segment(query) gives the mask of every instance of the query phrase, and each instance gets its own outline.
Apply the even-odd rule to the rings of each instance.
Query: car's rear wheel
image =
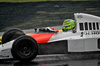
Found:
[[[3,34],[2,38],[2,42],[3,44],[12,40],[20,36],[25,35],[23,31],[17,28],[12,28],[14,29],[10,29]]]
[[[36,41],[34,41],[36,40],[29,36],[20,36],[22,37],[18,37],[14,42],[11,50],[12,56],[16,59],[24,62],[33,60],[37,55],[38,51],[38,46]]]

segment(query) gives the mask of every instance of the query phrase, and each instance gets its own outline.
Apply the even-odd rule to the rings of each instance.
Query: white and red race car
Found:
[[[100,51],[100,17],[88,14],[82,13],[75,13],[74,15],[76,23],[76,27],[74,32],[73,30],[66,32],[56,32],[40,33],[30,33],[27,35],[23,34],[25,33],[19,29],[11,29],[5,32],[2,37],[2,44],[0,46],[0,59],[7,59],[12,58],[17,59],[21,61],[30,61],[34,59],[38,54],[62,54],[60,53],[67,54],[69,52],[85,52]]]

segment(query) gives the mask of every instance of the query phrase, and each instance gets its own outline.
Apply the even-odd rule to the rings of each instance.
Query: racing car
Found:
[[[83,13],[74,13],[75,20],[76,24],[75,30],[71,30],[67,32],[57,32],[53,31],[44,33],[30,33],[26,35],[22,30],[16,28],[12,29],[9,30],[4,33],[2,37],[2,44],[0,46],[0,59],[7,59],[12,58],[22,61],[30,61],[34,59],[37,55],[42,54],[67,54],[69,52],[89,52],[100,51],[100,17],[89,14]]]

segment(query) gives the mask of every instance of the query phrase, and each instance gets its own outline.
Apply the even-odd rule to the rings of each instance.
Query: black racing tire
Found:
[[[13,57],[15,57],[13,58],[19,60],[23,62],[28,62],[32,60],[37,56],[38,52],[38,45],[34,38],[33,38],[29,36],[24,35],[24,36],[19,37],[16,39],[15,40],[12,46],[11,52]]]
[[[14,29],[10,29],[5,32],[2,37],[2,44],[3,44],[12,40],[20,36],[25,35],[25,33],[21,30],[17,28],[12,28]]]

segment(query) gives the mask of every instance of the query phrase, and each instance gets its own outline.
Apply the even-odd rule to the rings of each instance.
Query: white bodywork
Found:
[[[4,44],[0,45],[0,59],[6,59],[13,58],[12,54],[11,53],[12,43],[13,45],[14,40],[11,41]]]
[[[49,42],[51,42],[63,40],[68,40],[68,52],[79,52],[94,51],[100,51],[100,49],[98,47],[98,40],[100,37],[100,17],[88,14],[82,13],[75,13],[74,16],[75,16],[76,26],[76,33],[72,33],[72,31],[59,33],[55,34],[50,40]],[[89,28],[89,24],[90,22],[93,26],[93,23],[95,23],[95,29],[93,29],[94,28],[92,25],[92,29],[92,30],[89,29],[90,27]],[[80,26],[78,25],[81,23],[83,23],[83,27],[84,29],[82,30],[80,30]],[[85,28],[85,24],[84,23],[88,23],[88,29],[88,30],[86,29]],[[96,23],[98,22],[99,28],[98,30],[96,24]]]
[[[100,39],[100,33],[98,34],[99,33],[94,34],[92,33],[99,32],[100,32],[100,17],[95,16],[93,15],[82,13],[75,13],[74,16],[75,16],[76,24],[76,33],[73,33],[72,30],[68,32],[55,33],[54,37],[53,35],[52,37],[49,41],[48,43],[57,41],[66,40],[68,41],[67,45],[68,43],[68,52],[79,52],[94,51],[100,51],[100,49],[98,49],[98,45],[97,41],[99,37]],[[14,40],[11,41],[2,45],[0,45],[0,59],[4,59],[13,58],[11,52],[11,50]],[[87,30],[83,29],[85,30],[80,30],[80,28],[79,23],[83,23],[84,24],[85,22],[89,23],[93,23],[94,21],[94,23],[98,22],[99,26],[99,31],[96,27],[95,30]],[[82,26],[84,27],[86,26]]]

